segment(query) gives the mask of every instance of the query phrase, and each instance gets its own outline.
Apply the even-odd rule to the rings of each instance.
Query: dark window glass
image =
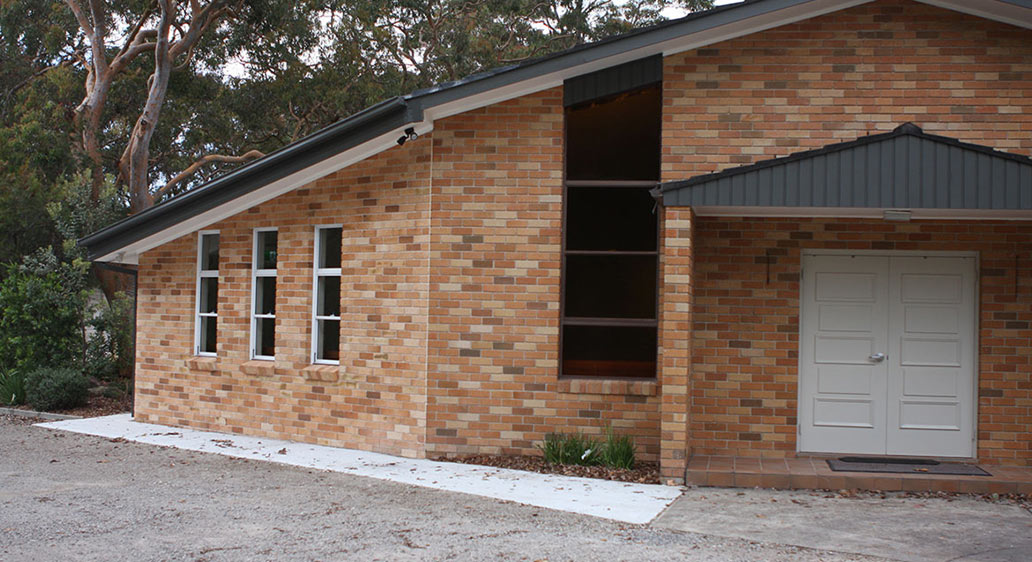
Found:
[[[573,180],[650,180],[659,179],[661,134],[661,89],[657,86],[594,101],[568,108],[566,113],[567,133],[567,149],[566,162],[567,178]]]
[[[563,355],[562,374],[569,376],[621,377],[647,378],[655,376],[657,351],[657,327],[630,327],[565,325],[563,331]]]
[[[278,233],[275,231],[262,231],[257,233],[258,239],[257,257],[258,261],[258,269],[275,269],[277,262],[277,249]]]
[[[216,353],[217,335],[216,327],[217,321],[217,317],[201,317],[200,337],[199,348],[200,352],[212,353]]]
[[[588,250],[655,251],[657,247],[657,215],[656,204],[647,188],[615,188],[568,187],[567,192],[566,211],[567,229],[566,250]]]
[[[335,269],[341,267],[342,235],[342,228],[327,228],[318,230],[320,238],[319,243],[320,253],[317,267],[323,269]]]
[[[262,315],[271,314],[275,314],[276,292],[276,277],[259,277],[255,279],[257,284],[256,291],[256,303],[255,314]]]
[[[339,360],[340,324],[340,320],[319,320],[319,339],[317,343],[317,358],[323,360]]]
[[[339,316],[340,312],[341,292],[341,278],[338,276],[323,276],[318,278],[318,299],[317,316]]]
[[[218,289],[218,279],[213,277],[205,277],[201,279],[200,287],[201,291],[199,312],[204,313],[217,313]]]
[[[275,319],[271,318],[258,318],[256,321],[257,332],[256,337],[256,355],[271,356],[275,356],[275,344],[274,340],[275,328]]]
[[[207,271],[217,271],[219,267],[219,234],[203,234],[201,241],[201,269]]]
[[[568,290],[565,302],[565,317],[622,318],[656,319],[656,296],[657,257],[653,255],[568,255],[566,259],[566,279]]]

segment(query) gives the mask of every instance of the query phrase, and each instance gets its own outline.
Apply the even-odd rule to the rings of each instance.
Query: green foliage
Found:
[[[31,407],[38,411],[50,411],[77,407],[85,404],[87,397],[87,380],[78,370],[70,368],[41,368],[29,372],[25,378],[26,400]]]
[[[25,377],[22,371],[14,369],[8,370],[0,370],[0,404],[7,405],[21,405],[25,403]]]
[[[592,466],[599,465],[602,443],[581,433],[572,434],[558,433],[549,433],[540,447],[547,462],[554,464],[566,464]]]
[[[613,430],[611,426],[607,426],[606,431],[606,437],[601,454],[601,463],[614,468],[631,469],[635,466],[636,448],[633,438],[627,435],[617,435]]]
[[[635,462],[636,448],[631,437],[614,434],[612,427],[606,427],[606,439],[602,441],[586,436],[582,433],[571,434],[561,433],[547,433],[543,444],[539,446],[547,463],[554,464],[581,465],[588,466],[604,465],[612,468],[631,469]]]
[[[133,325],[134,299],[120,291],[110,303],[100,305],[100,309],[88,323],[93,330],[88,339],[84,372],[88,377],[103,380],[111,380],[117,377],[128,377],[132,369],[134,336]]]
[[[113,178],[109,176],[100,190],[99,199],[94,201],[91,194],[92,188],[89,173],[80,172],[70,177],[59,180],[55,187],[55,199],[48,204],[46,208],[56,229],[64,240],[62,252],[66,259],[77,258],[85,258],[84,251],[75,244],[78,239],[97,231],[125,217],[127,213],[125,202],[119,193]]]
[[[78,364],[82,359],[84,344],[84,322],[88,293],[86,287],[88,264],[84,262],[60,263],[49,247],[26,257],[22,265],[7,265],[6,277],[0,284],[0,358],[5,367],[21,369]]]

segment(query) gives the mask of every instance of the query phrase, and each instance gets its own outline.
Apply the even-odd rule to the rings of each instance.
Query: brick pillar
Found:
[[[690,207],[670,207],[662,209],[662,221],[660,269],[661,283],[659,329],[660,363],[658,375],[661,404],[660,450],[661,478],[668,484],[683,484],[689,455],[689,424],[692,322],[694,213]]]

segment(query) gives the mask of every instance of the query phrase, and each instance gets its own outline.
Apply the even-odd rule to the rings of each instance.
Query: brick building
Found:
[[[416,457],[471,453],[532,454],[547,431],[601,432],[606,424],[634,436],[645,459],[660,460],[665,478],[682,481],[691,455],[775,457],[830,453],[966,458],[992,464],[1032,467],[1032,31],[1032,3],[1025,0],[759,0],[732,5],[381,103],[288,147],[82,240],[94,260],[139,265],[135,417],[142,421],[288,439]]]

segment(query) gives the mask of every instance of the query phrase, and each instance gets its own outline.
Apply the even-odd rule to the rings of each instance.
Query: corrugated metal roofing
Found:
[[[1032,159],[1027,157],[924,132],[909,122],[890,133],[873,135],[856,140],[681,181],[665,183],[660,188],[665,206],[773,207],[841,207],[990,210],[1032,210]]]
[[[663,59],[660,54],[608,68],[569,79],[564,82],[564,106],[569,106],[633,90],[661,82],[663,75]]]

